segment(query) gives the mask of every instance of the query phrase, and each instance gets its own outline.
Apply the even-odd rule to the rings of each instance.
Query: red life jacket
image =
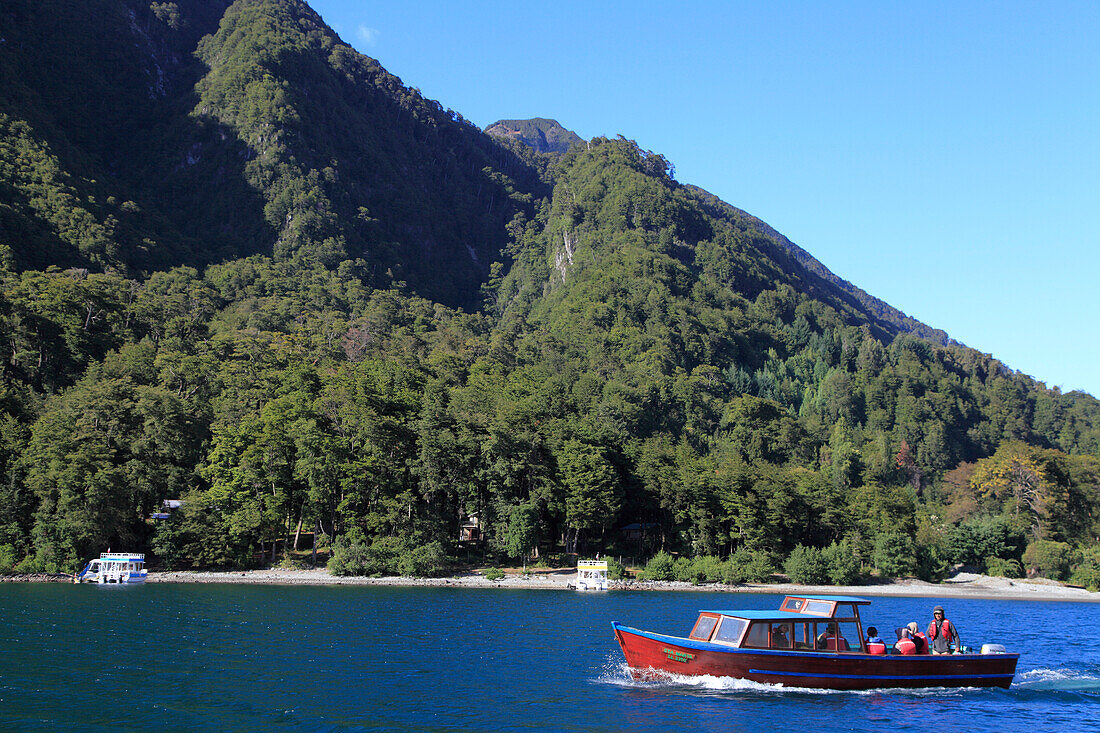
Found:
[[[912,639],[908,638],[902,638],[894,645],[900,654],[907,655],[912,655],[916,654],[916,645]]]
[[[869,642],[867,645],[867,653],[874,655],[886,655],[886,647],[885,643],[879,642]]]
[[[949,642],[955,640],[955,636],[954,631],[949,620],[945,618],[940,627],[940,631],[945,639]],[[937,635],[936,622],[932,621],[929,625],[927,635],[929,639],[934,640]]]
[[[839,637],[830,635],[825,637],[822,641],[824,642],[824,649],[831,651],[849,651],[850,647],[845,638],[841,636]]]
[[[930,647],[929,641],[924,633],[918,632],[912,636],[916,648],[915,653],[920,654],[925,654],[929,653]]]

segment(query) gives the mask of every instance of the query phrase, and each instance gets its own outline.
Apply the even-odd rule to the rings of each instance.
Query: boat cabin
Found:
[[[778,611],[756,610],[702,610],[689,636],[691,639],[742,648],[831,652],[836,653],[867,653],[858,608],[871,602],[860,598],[844,596],[786,596]]]

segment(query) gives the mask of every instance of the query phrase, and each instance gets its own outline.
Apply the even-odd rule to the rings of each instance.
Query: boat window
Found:
[[[796,623],[795,627],[794,644],[796,649],[814,649],[814,635],[812,630],[813,626],[809,623]]]
[[[691,638],[706,640],[710,638],[711,633],[719,620],[714,616],[701,615],[689,636]]]
[[[737,644],[747,623],[747,620],[728,617],[723,617],[720,625],[714,635],[712,640],[732,644]]]
[[[771,625],[770,647],[777,649],[788,649],[792,648],[792,633],[791,624],[787,623],[777,623]]]
[[[829,601],[811,600],[807,600],[802,611],[804,613],[821,616],[831,616],[833,611],[833,602]]]
[[[851,620],[855,620],[858,616],[856,609],[854,604],[838,604],[834,613],[834,617],[838,619]]]
[[[750,625],[749,629],[741,646],[749,647],[764,648],[768,647],[769,624],[765,622],[758,622]]]
[[[804,603],[804,599],[798,598],[790,598],[788,597],[781,606],[781,610],[793,612],[797,613],[801,611]]]
[[[861,640],[859,636],[859,631],[855,623],[839,623],[830,621],[814,624],[816,633],[814,648],[820,651],[841,652],[857,652],[861,650]]]
[[[838,623],[838,628],[841,638],[846,640],[848,649],[841,648],[840,651],[860,652],[862,649],[862,638],[858,625],[854,622],[842,622]]]

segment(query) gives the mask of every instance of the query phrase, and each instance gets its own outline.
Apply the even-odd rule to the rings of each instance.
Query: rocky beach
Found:
[[[611,590],[662,591],[694,591],[725,593],[799,593],[833,595],[958,598],[983,598],[1005,600],[1100,602],[1100,594],[1047,579],[1011,579],[968,573],[959,573],[940,584],[911,579],[852,586],[808,586],[792,584],[693,584],[684,582],[624,580],[610,582]],[[575,569],[531,569],[525,573],[519,570],[508,572],[500,580],[490,580],[478,571],[460,573],[453,576],[437,578],[334,576],[324,569],[276,569],[243,571],[177,571],[149,572],[148,582],[167,583],[230,583],[328,585],[430,586],[447,587],[560,590],[570,588],[576,577]]]

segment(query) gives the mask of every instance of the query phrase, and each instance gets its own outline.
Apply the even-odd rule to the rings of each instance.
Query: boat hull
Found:
[[[144,583],[147,577],[147,571],[141,571],[118,574],[98,573],[88,573],[77,576],[74,580],[79,583],[110,584],[135,584]]]
[[[614,632],[633,675],[637,678],[657,677],[664,674],[724,676],[792,687],[845,690],[935,687],[1010,687],[1013,678],[1019,654],[916,655],[912,656],[743,649],[647,632],[613,623]]]

